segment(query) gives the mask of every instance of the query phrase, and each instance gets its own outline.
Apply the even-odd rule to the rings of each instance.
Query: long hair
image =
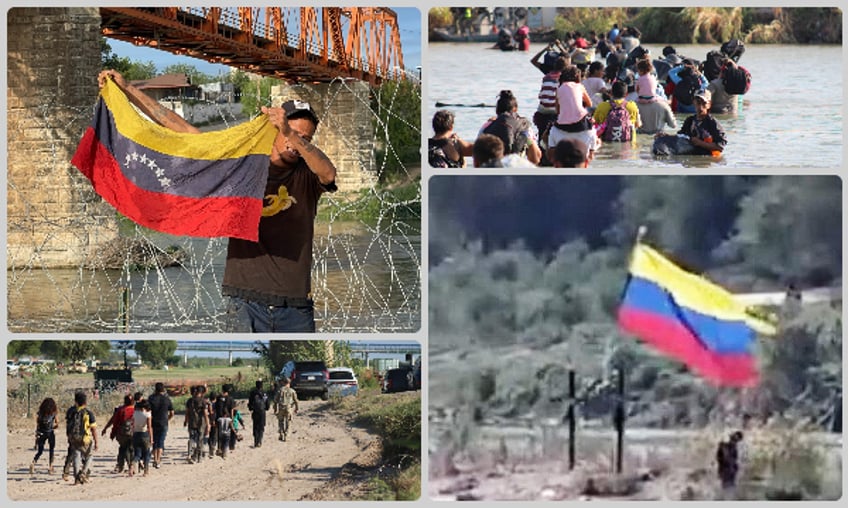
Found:
[[[499,114],[507,112],[511,112],[517,108],[517,101],[511,90],[502,90],[499,95],[498,100],[496,104],[496,113]]]
[[[58,413],[58,409],[56,401],[50,397],[46,397],[42,402],[39,407],[38,414],[39,417],[42,417]]]

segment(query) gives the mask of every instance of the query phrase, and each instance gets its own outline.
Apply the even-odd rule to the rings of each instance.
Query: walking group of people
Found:
[[[100,436],[105,436],[108,430],[110,439],[116,440],[119,446],[114,473],[141,474],[147,477],[151,463],[154,469],[160,468],[167,434],[175,413],[172,402],[163,383],[157,382],[153,394],[146,398],[141,391],[125,395],[123,405],[116,407],[109,420],[100,431]],[[220,457],[226,459],[228,452],[235,450],[237,442],[243,439],[242,430],[245,424],[237,403],[231,395],[232,385],[224,384],[219,393],[209,392],[205,385],[192,386],[186,404],[183,425],[188,431],[187,463],[195,464],[206,458]],[[61,475],[66,482],[73,476],[75,485],[89,482],[93,454],[99,447],[96,416],[87,406],[87,393],[78,390],[74,396],[74,404],[65,413],[68,452]],[[272,409],[277,416],[279,440],[286,441],[292,417],[298,410],[297,396],[288,379],[283,379],[279,386],[275,384],[270,394],[264,390],[262,381],[257,381],[248,398],[248,409],[252,415],[254,447],[261,447],[266,423],[266,412]],[[55,399],[48,397],[43,400],[36,416],[36,453],[29,467],[30,474],[34,474],[37,463],[46,450],[48,451],[48,473],[53,475],[56,441],[55,431],[59,426],[59,411]]]
[[[531,58],[531,63],[544,74],[538,97],[539,103],[531,121],[518,113],[518,101],[511,90],[501,90],[495,108],[496,115],[484,122],[474,143],[461,139],[453,130],[455,114],[448,110],[438,110],[433,117],[434,136],[428,142],[428,157],[431,167],[464,168],[466,157],[471,156],[475,167],[587,167],[603,144],[629,142],[639,133],[655,135],[654,156],[675,154],[720,156],[727,144],[727,136],[713,114],[735,113],[740,95],[747,93],[751,80],[750,73],[737,63],[744,51],[744,45],[738,40],[727,41],[718,51],[710,51],[703,62],[679,55],[673,46],[665,46],[661,57],[653,58],[649,49],[641,45],[639,29],[615,25],[609,34],[583,36],[575,31],[565,42],[556,39]],[[675,113],[690,114],[675,135],[666,136],[664,128],[678,129]]]

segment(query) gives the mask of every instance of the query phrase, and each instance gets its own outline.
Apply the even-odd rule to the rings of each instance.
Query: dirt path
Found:
[[[100,437],[100,446],[94,457],[90,483],[76,486],[61,479],[61,469],[66,454],[67,442],[62,432],[58,433],[54,475],[47,475],[47,454],[41,456],[34,475],[29,475],[28,466],[34,454],[32,430],[10,430],[7,436],[7,495],[13,500],[95,500],[162,501],[239,500],[298,500],[322,489],[341,469],[343,465],[357,458],[376,438],[361,429],[349,426],[329,408],[328,403],[319,401],[302,401],[287,442],[278,442],[276,416],[269,412],[262,448],[253,449],[252,424],[249,412],[243,415],[246,423],[244,438],[226,460],[216,457],[194,465],[186,463],[187,431],[182,427],[183,415],[176,415],[168,432],[161,469],[151,469],[148,477],[137,476],[130,478],[113,472],[118,447],[115,441]],[[107,416],[98,414],[98,423],[103,426]],[[322,492],[325,498],[333,498],[332,493]]]

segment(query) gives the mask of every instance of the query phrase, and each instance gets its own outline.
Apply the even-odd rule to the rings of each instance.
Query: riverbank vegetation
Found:
[[[566,33],[575,31],[607,33],[615,22],[622,26],[634,26],[642,32],[642,43],[663,44],[719,44],[732,38],[740,39],[749,44],[769,43],[792,44],[842,44],[842,13],[839,7],[686,7],[682,8],[652,7],[618,7],[580,8],[564,7],[558,9],[555,25],[557,37],[563,39]],[[429,17],[429,29],[450,26],[453,22],[449,8],[432,8]]]
[[[652,427],[699,427],[739,419],[744,412],[762,421],[810,422],[823,430],[836,425],[842,372],[841,300],[795,303],[765,309],[779,317],[780,331],[776,338],[760,339],[756,353],[761,373],[760,385],[747,389],[720,389],[618,330],[615,313],[626,278],[627,258],[639,225],[647,225],[647,241],[690,270],[703,274],[735,293],[770,292],[821,287],[841,288],[841,185],[835,177],[577,177],[560,186],[541,177],[445,178],[431,180],[431,228],[441,233],[430,239],[430,396],[432,405],[473,408],[475,418],[508,417],[531,413],[540,416],[561,417],[563,389],[568,368],[576,369],[580,387],[594,402],[581,409],[584,419],[608,419],[612,397],[609,374],[622,367],[627,379],[630,419],[637,425]]]
[[[556,20],[556,26],[559,36],[564,36],[565,32],[594,30],[599,33],[608,31],[614,22],[622,26],[634,26],[642,32],[642,43],[669,44],[718,44],[737,37],[747,43],[818,44],[842,44],[842,14],[840,8],[758,8],[736,7],[699,7],[669,8],[651,7],[647,8],[562,8]]]

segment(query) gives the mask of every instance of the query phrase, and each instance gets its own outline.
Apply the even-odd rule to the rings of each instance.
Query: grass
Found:
[[[344,221],[359,221],[371,224],[388,221],[390,223],[398,221],[420,220],[421,208],[420,178],[415,178],[400,184],[389,187],[368,188],[352,194],[347,199],[341,198],[325,201],[319,206],[318,219],[325,222]]]
[[[364,486],[363,498],[369,500],[414,500],[420,498],[421,458],[421,400],[420,391],[389,394],[381,394],[378,388],[361,389],[358,396],[333,399],[331,403],[335,411],[345,418],[370,430],[380,436],[382,447],[382,462]]]

